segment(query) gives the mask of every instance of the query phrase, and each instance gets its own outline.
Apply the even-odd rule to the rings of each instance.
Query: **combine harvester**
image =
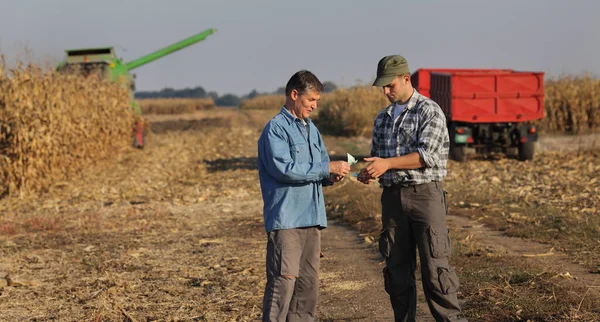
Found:
[[[516,71],[508,69],[419,69],[411,75],[411,82],[418,92],[437,102],[444,112],[447,121],[450,139],[450,158],[462,162],[466,161],[467,149],[472,148],[478,153],[501,152],[507,154],[517,154],[519,160],[532,160],[534,155],[534,144],[538,138],[537,130],[532,122],[543,119],[544,115],[544,73]]]
[[[66,50],[66,59],[58,64],[56,71],[70,73],[81,73],[84,75],[97,74],[113,82],[121,84],[130,90],[130,104],[137,114],[141,116],[141,107],[134,101],[135,81],[135,75],[130,73],[130,71],[184,48],[192,45],[205,39],[216,31],[216,29],[207,29],[207,30],[189,37],[173,44],[141,57],[128,62],[124,62],[115,55],[114,47],[110,47],[75,49]],[[142,123],[138,122],[135,126],[136,129],[133,135],[133,146],[137,148],[143,148],[145,141],[145,136]]]

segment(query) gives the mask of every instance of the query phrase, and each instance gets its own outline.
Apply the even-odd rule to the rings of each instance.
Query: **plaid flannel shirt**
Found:
[[[446,169],[449,149],[449,138],[445,115],[437,103],[430,99],[418,93],[415,89],[405,108],[394,121],[392,111],[395,104],[392,104],[380,112],[375,119],[371,147],[371,156],[386,158],[406,155],[414,152],[418,152],[426,164],[423,168],[407,170],[389,169],[379,179],[380,186],[389,186],[393,184],[398,184],[409,186],[434,181],[442,181],[448,173]]]

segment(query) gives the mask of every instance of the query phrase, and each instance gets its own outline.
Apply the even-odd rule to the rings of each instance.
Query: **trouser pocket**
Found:
[[[388,267],[384,267],[382,271],[384,279],[384,288],[387,293],[391,295],[393,291],[390,273]]]
[[[451,294],[457,292],[459,286],[459,281],[457,276],[455,272],[452,268],[448,267],[438,267],[437,269],[438,277],[438,281],[441,294]]]
[[[449,229],[437,230],[433,227],[430,227],[429,232],[429,238],[430,238],[429,242],[431,255],[434,258],[444,258],[449,256],[451,249],[451,243],[449,233]]]
[[[387,259],[390,255],[392,243],[393,241],[388,229],[382,229],[380,234],[379,241],[379,250],[382,256]]]
[[[444,190],[443,193],[443,201],[445,209],[445,214],[448,215],[448,209],[449,211],[448,202],[448,197],[447,199],[448,192]]]

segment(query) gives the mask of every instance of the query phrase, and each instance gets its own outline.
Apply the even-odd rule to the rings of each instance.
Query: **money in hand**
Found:
[[[347,154],[348,162],[350,166],[351,166],[355,164],[358,162],[353,156],[348,153]]]

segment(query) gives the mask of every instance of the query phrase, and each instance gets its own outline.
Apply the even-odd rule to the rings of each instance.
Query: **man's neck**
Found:
[[[414,88],[411,88],[410,95],[406,96],[408,97],[402,98],[396,102],[396,104],[401,105],[406,105],[414,93]]]
[[[291,103],[289,100],[286,100],[285,104],[284,102],[284,108],[291,114],[295,117],[297,118],[301,118],[301,116],[296,115],[296,113],[289,107],[292,106],[293,106],[293,100]]]
[[[288,107],[288,105],[284,104],[284,108],[293,116],[302,120],[302,121],[306,121],[301,116],[297,115],[296,114],[293,110]]]

